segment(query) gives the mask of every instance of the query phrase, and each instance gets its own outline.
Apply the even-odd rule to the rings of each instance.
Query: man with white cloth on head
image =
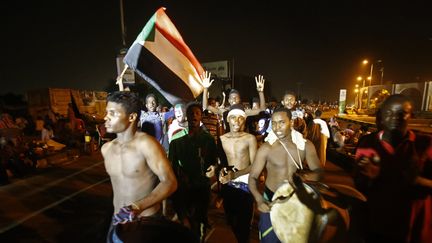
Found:
[[[250,226],[253,213],[253,205],[254,199],[248,188],[248,180],[250,168],[256,154],[257,148],[257,142],[254,135],[244,132],[246,118],[246,114],[241,105],[236,104],[231,107],[227,117],[231,131],[225,134],[220,137],[226,158],[225,166],[221,171],[219,179],[222,184],[221,194],[224,201],[223,202],[225,212],[228,222],[231,226],[236,238],[239,243],[249,242],[250,234]],[[225,156],[219,156],[222,158]]]

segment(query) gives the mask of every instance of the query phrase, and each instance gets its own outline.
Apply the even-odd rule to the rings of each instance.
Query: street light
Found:
[[[370,69],[370,73],[368,78],[367,78],[369,81],[369,86],[371,86],[372,81],[373,67],[373,63],[371,63]],[[362,61],[363,65],[366,65],[370,62],[366,59]]]
[[[363,81],[362,86],[363,87],[365,87],[365,81],[362,76],[358,76],[357,79],[357,81]]]
[[[369,82],[369,86],[371,86],[372,80],[373,78],[374,64],[378,64],[379,72],[381,72],[380,81],[381,86],[383,82],[384,70],[384,68],[382,64],[382,60],[378,60],[375,62],[371,62],[370,69],[369,77],[368,78]],[[362,61],[363,66],[364,65],[366,65],[370,62],[366,59]]]
[[[356,108],[360,108],[359,105],[359,85],[357,84],[356,83],[354,91],[356,95],[355,102],[355,104]]]

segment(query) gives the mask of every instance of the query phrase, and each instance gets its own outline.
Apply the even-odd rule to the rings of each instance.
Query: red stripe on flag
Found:
[[[166,14],[163,8],[159,8],[156,13],[157,15],[155,23],[156,27],[160,33],[176,47],[180,52],[184,54],[186,58],[190,61],[199,75],[201,75],[204,71],[204,70],[190,49],[186,44],[180,35],[177,29],[174,25],[170,19]],[[175,30],[176,34],[177,35],[173,35],[171,30]],[[165,26],[165,23],[171,24],[173,26]],[[169,21],[163,21],[164,18]]]

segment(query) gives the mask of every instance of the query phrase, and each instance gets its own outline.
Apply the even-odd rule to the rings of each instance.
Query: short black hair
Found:
[[[196,107],[200,109],[201,113],[202,111],[202,105],[200,103],[193,101],[191,102],[189,102],[186,106],[186,114],[189,114],[191,112],[192,108]]]
[[[276,108],[273,113],[274,114],[278,112],[285,112],[287,115],[290,121],[292,119],[292,115],[291,110],[288,109],[284,107],[278,107],[280,108]]]
[[[107,102],[112,102],[117,103],[122,105],[128,115],[135,113],[138,115],[140,115],[142,104],[139,98],[138,94],[134,93],[135,92],[123,91],[116,91],[110,94],[109,94],[107,98]]]
[[[239,91],[235,89],[231,89],[229,93],[228,97],[232,94],[238,94],[240,97],[240,95]]]
[[[318,117],[320,117],[322,115],[322,111],[318,109],[315,111],[315,116]]]
[[[379,108],[382,113],[383,111],[383,109],[388,107],[387,106],[395,102],[397,102],[402,103],[407,102],[411,103],[411,105],[413,104],[412,100],[408,97],[404,95],[400,94],[395,94],[387,97],[382,103]]]
[[[145,98],[145,102],[147,102],[147,99],[151,97],[153,97],[155,100],[157,105],[158,103],[158,101],[156,95],[152,93],[148,93],[150,94],[147,94]]]
[[[284,97],[288,95],[292,95],[292,96],[296,97],[296,95],[293,91],[289,90],[286,90],[283,96]]]

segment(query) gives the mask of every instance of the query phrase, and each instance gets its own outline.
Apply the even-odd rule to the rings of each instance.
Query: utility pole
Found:
[[[126,48],[126,34],[124,20],[124,15],[123,4],[123,0],[120,0],[120,18],[121,26],[122,40],[122,44],[123,48],[121,49]]]

